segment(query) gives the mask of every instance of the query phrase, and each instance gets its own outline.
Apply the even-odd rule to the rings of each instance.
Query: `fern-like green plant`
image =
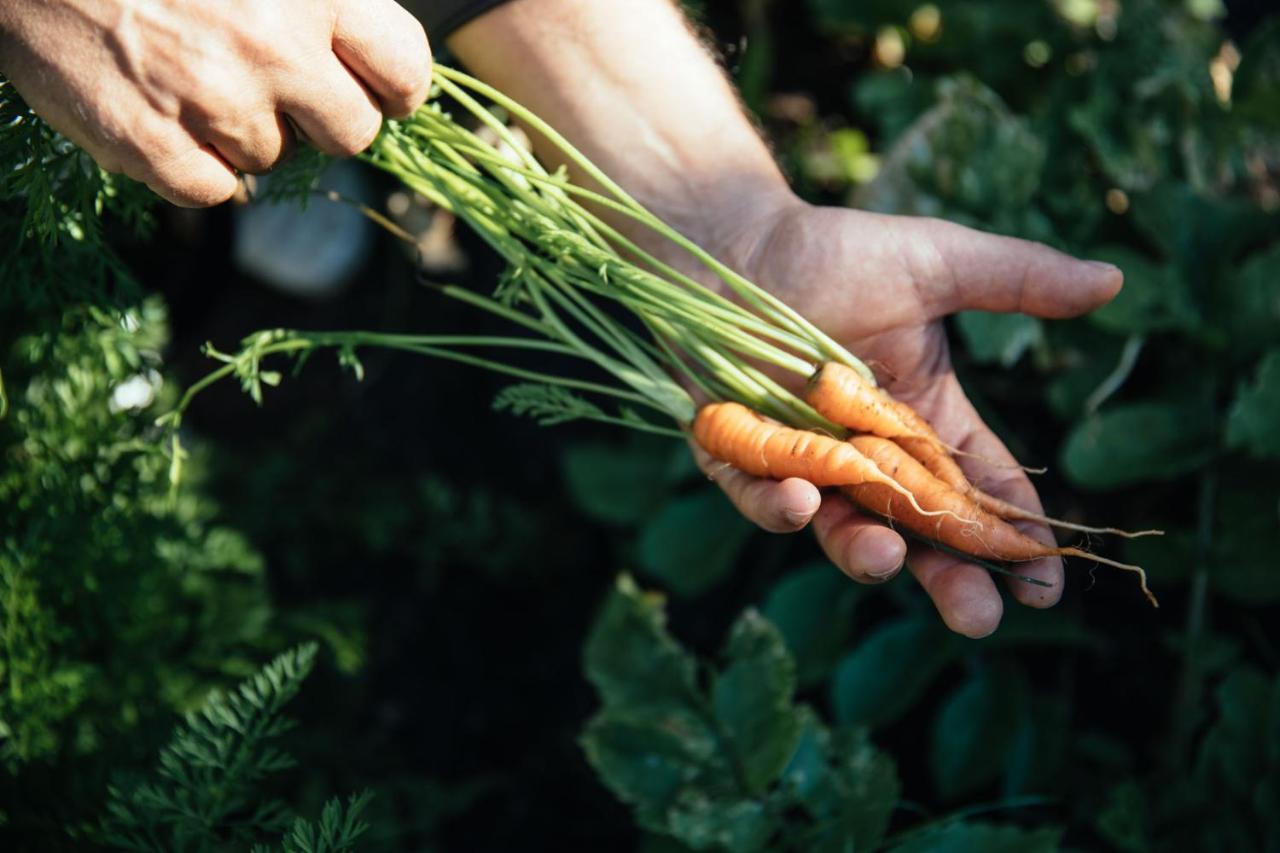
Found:
[[[345,804],[336,798],[327,801],[317,822],[298,817],[276,847],[258,845],[254,847],[254,853],[341,853],[353,850],[358,839],[368,831],[369,825],[363,818],[363,812],[372,798],[371,792],[363,792],[349,797]]]
[[[293,820],[283,802],[264,797],[258,787],[264,778],[293,766],[294,760],[275,745],[275,740],[293,726],[281,709],[297,692],[314,665],[317,645],[309,643],[284,653],[232,692],[214,694],[178,728],[169,744],[161,751],[156,769],[147,779],[111,787],[103,829],[104,840],[116,848],[137,851],[209,851],[229,846],[243,848],[271,834],[284,833],[283,851],[324,851],[348,849],[365,827],[358,817],[368,798],[354,797],[345,807],[335,802],[327,806],[318,823]]]

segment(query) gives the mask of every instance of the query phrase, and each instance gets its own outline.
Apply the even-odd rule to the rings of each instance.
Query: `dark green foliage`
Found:
[[[640,825],[653,832],[668,834],[695,849],[832,851],[890,849],[917,850],[1056,849],[1057,832],[1024,833],[1017,829],[949,820],[905,834],[901,839],[885,839],[890,820],[899,803],[900,784],[892,758],[870,745],[863,728],[828,729],[811,707],[795,702],[795,664],[777,629],[752,609],[743,613],[731,628],[717,667],[699,662],[667,633],[663,598],[640,590],[624,575],[606,602],[586,645],[586,669],[604,705],[581,737],[586,756],[615,795],[632,806]],[[946,785],[965,792],[993,777],[1000,769],[1003,751],[994,747],[996,737],[1011,741],[1024,708],[1007,700],[1026,691],[1019,685],[1012,694],[1008,686],[1016,673],[981,673],[942,711],[936,736],[951,728],[940,748]],[[906,653],[879,659],[884,664],[910,660]]]
[[[6,235],[0,254],[0,311],[55,307],[77,300],[97,300],[137,293],[108,238],[108,229],[121,225],[126,232],[144,233],[151,227],[149,210],[155,199],[148,189],[125,178],[102,171],[84,152],[72,145],[36,117],[7,80],[0,76],[0,179],[0,234]]]
[[[266,779],[293,766],[295,762],[274,744],[293,724],[282,715],[283,706],[293,698],[314,665],[318,646],[307,644],[285,652],[230,692],[213,694],[179,726],[148,777],[112,786],[100,832],[101,840],[114,849],[138,851],[200,851],[244,849],[252,842],[255,853],[349,853],[370,827],[362,817],[373,795],[367,792],[351,796],[345,803],[335,798],[325,804],[317,821],[290,815],[286,805],[264,794]],[[267,845],[263,840],[280,835],[279,844]]]
[[[86,308],[69,310],[57,324],[14,341],[3,361],[12,410],[0,426],[0,447],[5,461],[0,488],[0,622],[10,627],[0,640],[0,718],[5,726],[0,755],[10,773],[33,761],[69,759],[96,752],[170,708],[187,708],[221,675],[248,671],[246,653],[262,640],[270,612],[262,581],[263,562],[237,533],[215,523],[213,506],[194,488],[173,501],[167,483],[169,462],[154,443],[154,397],[173,398],[160,371],[160,353],[168,337],[163,308],[153,299],[121,313]]]
[[[341,373],[266,395],[264,413],[214,400],[190,419],[192,457],[176,503],[154,422],[178,388],[161,354],[183,366],[207,336],[226,342],[270,322],[456,328],[461,319],[390,274],[329,311],[268,299],[247,283],[215,281],[207,300],[168,283],[181,337],[169,347],[162,300],[135,298],[109,245],[146,221],[141,188],[101,173],[1,89],[0,162],[19,166],[0,175],[0,376],[0,459],[0,848],[48,850],[100,841],[137,849],[525,849],[583,839],[604,848],[844,851],[1269,850],[1280,844],[1280,698],[1275,631],[1280,543],[1280,248],[1279,26],[1273,21],[1242,37],[1229,107],[1220,101],[1208,72],[1223,34],[1189,3],[1140,0],[1115,4],[940,0],[941,31],[927,40],[911,29],[915,4],[837,0],[772,3],[700,2],[705,22],[749,34],[746,55],[728,59],[766,124],[776,95],[813,94],[815,118],[775,135],[799,185],[888,211],[938,215],[1120,265],[1127,287],[1114,304],[1075,322],[968,313],[954,320],[956,362],[976,403],[1028,464],[1059,463],[1038,482],[1050,511],[1075,519],[1168,530],[1165,537],[1089,546],[1148,567],[1165,609],[1146,612],[1125,577],[1073,563],[1061,607],[1040,612],[1007,603],[1000,631],[980,643],[952,636],[908,577],[876,589],[849,584],[805,538],[752,535],[676,443],[568,428],[548,439],[484,414],[491,391],[470,374],[364,356],[363,383]],[[315,654],[292,652],[238,692],[216,693],[304,636],[321,638],[332,653],[293,706],[304,725],[290,732],[279,713]],[[595,597],[619,566],[670,592],[672,603],[620,580],[586,637],[584,681],[573,664]],[[263,196],[305,199],[323,162],[308,156],[268,182]],[[903,68],[876,71],[861,61],[881,27],[894,27],[907,49]],[[442,424],[442,399],[471,414]],[[176,713],[191,715],[164,746]],[[222,325],[190,325],[215,310]],[[377,790],[342,801],[332,791]],[[494,284],[481,263],[475,286]]]
[[[761,608],[763,615],[778,628],[796,661],[798,683],[803,687],[811,686],[825,679],[831,673],[854,632],[854,610],[863,596],[864,588],[850,583],[825,560],[790,571],[770,591]]]
[[[863,636],[859,645],[838,664],[832,679],[832,700],[837,721],[846,724],[879,725],[896,719],[914,704],[946,665],[954,660],[959,652],[959,644],[931,614],[921,613],[917,616],[895,621]],[[886,661],[894,661],[898,665],[885,665]]]
[[[882,838],[896,801],[897,781],[890,761],[860,741],[837,744],[808,708],[794,703],[795,665],[775,628],[752,610],[742,615],[732,628],[722,654],[723,664],[704,683],[698,676],[699,663],[666,632],[662,598],[641,591],[623,575],[589,636],[586,652],[587,674],[600,693],[604,708],[588,725],[581,741],[588,758],[606,784],[633,808],[640,824],[651,831],[671,834],[694,849],[819,849],[849,843],[870,847]],[[791,813],[798,807],[806,816],[798,825]]]
[[[351,796],[345,804],[336,798],[326,803],[318,821],[309,821],[301,817],[296,818],[277,849],[284,853],[344,853],[358,849],[357,843],[370,827],[362,816],[372,796],[368,792]],[[256,851],[266,851],[273,848],[257,847]]]
[[[733,571],[742,547],[753,528],[715,491],[703,488],[688,495],[675,497],[664,505],[645,523],[640,532],[637,557],[639,566],[678,595],[692,596],[706,591]]]
[[[852,106],[885,151],[879,176],[854,194],[855,201],[890,212],[936,214],[990,230],[1035,239],[1122,267],[1127,283],[1117,301],[1082,320],[1050,324],[1022,318],[964,314],[955,322],[972,393],[993,412],[1016,419],[1011,436],[1052,435],[1037,444],[1043,459],[1055,454],[1070,484],[1097,497],[1072,508],[1082,516],[1131,528],[1164,527],[1164,539],[1126,542],[1122,557],[1142,563],[1187,617],[1185,631],[1158,652],[1149,633],[1105,625],[1105,645],[1145,649],[1128,664],[1167,681],[1167,694],[1127,736],[1113,741],[1101,733],[1125,722],[1085,723],[1071,717],[1088,692],[1044,693],[1031,676],[1045,666],[1036,658],[1012,665],[1000,646],[1008,641],[1083,642],[1073,622],[1035,613],[1028,624],[1006,607],[1005,624],[978,656],[953,639],[931,635],[930,614],[906,615],[871,632],[834,670],[831,699],[839,720],[863,721],[886,731],[938,700],[928,761],[941,799],[970,797],[996,783],[1007,793],[1057,790],[1090,802],[1077,808],[1102,842],[1116,850],[1215,849],[1261,850],[1277,843],[1267,804],[1273,803],[1276,757],[1265,748],[1272,678],[1240,663],[1262,659],[1274,673],[1273,633],[1248,627],[1272,623],[1280,524],[1276,434],[1280,433],[1280,364],[1276,354],[1280,277],[1277,167],[1280,137],[1272,110],[1280,48],[1275,20],[1243,39],[1228,103],[1212,78],[1231,66],[1221,31],[1194,5],[1142,0],[1117,5],[1114,18],[1103,4],[964,3],[938,2],[943,30],[935,43],[907,42],[906,67],[857,80]],[[811,0],[818,19],[843,32],[872,33],[885,24],[907,27],[910,10],[826,0]],[[939,686],[962,660],[971,673],[943,691]],[[964,28],[982,15],[993,25],[967,41]],[[1009,68],[992,55],[1018,56],[1028,59]],[[1232,752],[1249,731],[1252,753]],[[1160,623],[1164,634],[1178,630],[1176,619]],[[999,849],[998,840],[984,837],[981,849]]]
[[[282,831],[288,824],[284,805],[276,801],[262,799],[258,787],[264,778],[293,766],[293,761],[273,744],[291,725],[281,714],[283,706],[295,695],[314,664],[317,648],[313,643],[285,653],[233,691],[214,694],[178,728],[169,744],[160,753],[157,772],[149,779],[111,788],[104,832],[109,843],[125,850],[213,850],[216,839],[241,847],[261,833]],[[302,841],[313,840],[313,826],[295,825],[288,835]],[[325,823],[332,825],[337,815],[331,815]]]

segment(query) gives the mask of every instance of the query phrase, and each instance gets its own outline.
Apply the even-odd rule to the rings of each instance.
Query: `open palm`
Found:
[[[961,309],[1018,312],[1049,318],[1071,317],[1091,310],[1115,297],[1123,275],[1112,265],[1077,260],[1040,244],[986,234],[939,220],[881,215],[846,209],[793,205],[736,236],[724,253],[747,275],[782,298],[868,363],[895,397],[912,405],[951,445],[974,455],[960,460],[971,480],[992,494],[1035,511],[1042,509],[1034,488],[1004,446],[979,417],[953,374],[942,318]],[[997,628],[1002,614],[1002,600],[988,571],[923,544],[908,545],[895,531],[859,511],[836,493],[824,495],[805,480],[769,481],[717,466],[700,453],[700,462],[746,516],[765,529],[777,532],[798,530],[811,522],[826,555],[855,580],[876,583],[892,578],[905,563],[930,596],[948,627],[970,637],[986,636]],[[1028,606],[1049,607],[1061,597],[1062,562],[1053,557],[1019,565],[1019,572],[1051,583],[1050,588],[1011,580],[1012,596]],[[1052,544],[1053,538],[1047,527],[1020,523],[1025,533]]]

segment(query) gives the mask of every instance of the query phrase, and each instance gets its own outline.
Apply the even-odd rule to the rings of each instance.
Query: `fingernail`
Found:
[[[810,519],[812,514],[808,512],[791,509],[784,509],[783,514],[785,519],[792,525],[801,526],[807,523]]]
[[[1101,272],[1106,272],[1119,271],[1119,268],[1114,264],[1102,261],[1094,260],[1087,260],[1087,264]]]
[[[884,581],[890,579],[900,572],[903,563],[899,564],[891,568],[877,572],[865,572],[866,576],[877,581]]]

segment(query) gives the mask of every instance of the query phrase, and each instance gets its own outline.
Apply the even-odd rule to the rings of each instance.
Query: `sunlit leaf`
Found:
[[[640,590],[630,578],[624,575],[619,577],[615,589],[606,602],[587,640],[584,652],[584,664],[587,677],[595,685],[607,707],[626,708],[636,714],[651,710],[683,710],[696,701],[696,662],[667,632],[664,602],[660,596]]]

